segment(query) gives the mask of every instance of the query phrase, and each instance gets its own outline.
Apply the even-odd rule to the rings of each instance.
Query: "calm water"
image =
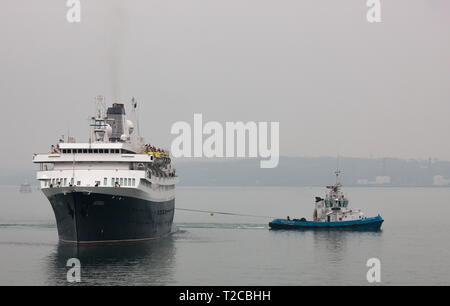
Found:
[[[375,256],[381,260],[381,277],[383,285],[450,285],[450,189],[392,188],[345,188],[353,207],[363,209],[368,216],[380,213],[385,219],[382,232],[373,233],[355,232],[312,232],[269,231],[267,225],[269,219],[250,217],[216,215],[177,211],[175,220],[179,231],[167,238],[147,243],[94,247],[72,247],[59,244],[53,214],[45,197],[38,191],[28,194],[20,194],[17,187],[0,187],[0,285],[66,285],[67,258],[78,257],[82,265],[82,284],[107,285],[366,285],[366,260]],[[178,188],[176,207],[232,212],[268,216],[311,217],[313,208],[312,200],[314,195],[324,195],[323,188]]]

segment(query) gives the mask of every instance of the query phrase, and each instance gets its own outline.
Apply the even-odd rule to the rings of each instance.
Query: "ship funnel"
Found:
[[[110,138],[111,143],[112,142],[117,142],[121,141],[121,137],[125,132],[124,126],[125,128],[125,111],[124,104],[114,103],[112,106],[107,109],[107,117],[111,120],[112,130]]]

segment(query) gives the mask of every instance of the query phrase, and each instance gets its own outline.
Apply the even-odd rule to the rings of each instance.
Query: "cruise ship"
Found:
[[[41,190],[50,202],[54,212],[60,241],[79,244],[93,244],[132,241],[141,241],[160,238],[171,233],[175,207],[175,186],[178,181],[176,170],[172,168],[170,155],[168,151],[146,143],[140,135],[134,135],[134,123],[127,119],[124,104],[115,103],[106,110],[104,97],[96,97],[97,111],[95,116],[91,118],[91,136],[88,142],[80,143],[72,137],[60,139],[57,144],[51,146],[50,152],[42,154],[34,154],[33,160],[39,167],[37,175]],[[132,98],[131,109],[136,118],[137,101]]]

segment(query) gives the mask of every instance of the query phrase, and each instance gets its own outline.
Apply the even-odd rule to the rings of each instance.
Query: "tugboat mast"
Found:
[[[340,179],[339,181],[339,177],[341,173],[341,172],[338,168],[335,172],[336,178],[336,185],[335,185],[337,188],[341,186]]]

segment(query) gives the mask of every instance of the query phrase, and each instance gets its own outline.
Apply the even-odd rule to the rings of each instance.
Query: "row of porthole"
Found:
[[[118,149],[63,149],[60,151],[64,154],[70,154],[74,153],[83,154],[120,154],[122,150]]]
[[[111,178],[111,186],[115,186],[118,187],[118,185],[123,186],[136,186],[136,182],[135,178]],[[106,187],[107,183],[107,178],[104,178],[104,184]]]
[[[111,186],[135,186],[136,182],[135,178],[111,178]],[[64,186],[68,186],[68,179],[66,178],[54,178],[52,179],[46,180],[44,181],[44,185],[45,187]],[[103,182],[103,186],[107,186],[108,184],[108,179],[104,178]],[[72,177],[69,183],[69,187],[74,185],[74,180]],[[96,186],[100,186],[100,181],[96,181],[94,185]],[[81,185],[81,181],[77,181],[77,186]]]

